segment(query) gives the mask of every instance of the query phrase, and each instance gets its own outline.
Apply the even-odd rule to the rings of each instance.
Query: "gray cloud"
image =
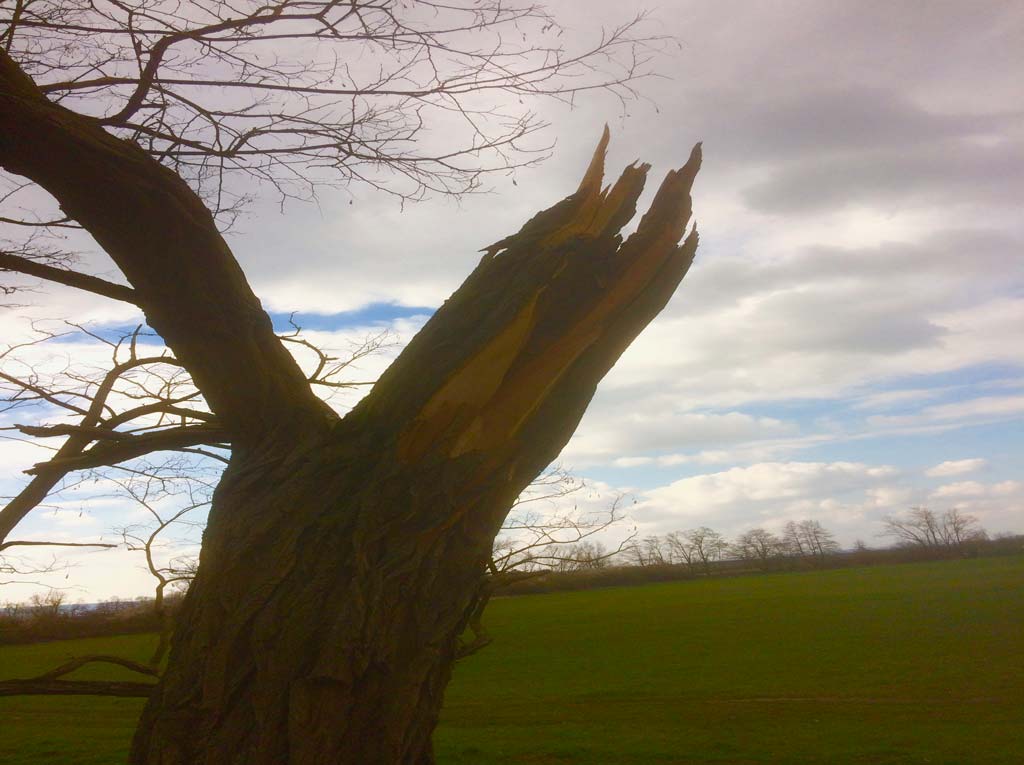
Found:
[[[860,151],[849,150],[837,155],[818,155],[808,152],[796,160],[773,171],[769,179],[747,188],[741,197],[753,210],[777,214],[812,213],[855,205],[882,207],[917,207],[930,204],[958,207],[967,204],[1000,204],[1015,196],[1024,197],[1024,144],[1005,142],[994,145],[975,144],[964,141],[928,141],[927,136],[908,137],[907,143],[887,148],[869,144]]]
[[[714,90],[698,89],[688,94],[691,110],[707,115],[702,118],[709,150],[720,152],[726,161],[765,163],[804,159],[852,156],[862,152],[891,151],[913,146],[953,140],[994,138],[1020,122],[1021,113],[989,114],[931,112],[914,103],[905,93],[891,87],[836,86],[826,83],[812,85],[808,89],[784,88],[774,91],[749,91],[735,85]]]
[[[933,307],[947,308],[971,304],[1005,292],[1007,285],[1024,282],[1024,240],[997,230],[975,229],[955,229],[935,232],[917,242],[887,242],[859,248],[813,245],[774,259],[715,253],[698,260],[688,276],[680,296],[671,309],[674,315],[692,315],[721,310],[742,300],[799,286],[804,289],[834,289],[844,285],[849,289],[862,289],[866,295],[895,290],[904,307],[895,307],[902,313],[913,302],[926,298]]]

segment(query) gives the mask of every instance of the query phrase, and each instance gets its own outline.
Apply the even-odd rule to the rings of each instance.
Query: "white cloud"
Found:
[[[666,410],[658,410],[667,403],[656,395],[644,400],[634,401],[627,409],[619,407],[617,412],[605,411],[598,405],[568,444],[562,455],[563,461],[576,466],[613,462],[621,466],[632,466],[643,464],[655,454],[661,454],[665,464],[676,464],[678,460],[672,456],[677,450],[728,445],[792,434],[797,430],[794,424],[770,417],[757,417],[740,412],[706,413]]]
[[[939,486],[932,494],[933,497],[943,499],[951,497],[967,497],[984,495],[986,492],[986,486],[976,481],[963,481]]]
[[[930,419],[941,420],[959,419],[972,417],[1009,416],[1024,414],[1024,395],[1017,396],[998,396],[982,397],[971,400],[929,407],[924,410],[924,415]]]
[[[880,510],[891,511],[902,507],[911,502],[914,493],[912,489],[906,486],[880,486],[866,489],[865,493],[871,505]]]
[[[928,406],[914,414],[890,416],[879,415],[870,417],[867,422],[878,427],[900,427],[924,425],[934,423],[1004,421],[1008,418],[1018,418],[1024,415],[1024,395],[1012,395],[1008,396],[982,396],[958,402]]]
[[[930,491],[915,485],[907,476],[893,466],[845,462],[769,462],[688,477],[642,493],[633,514],[644,533],[660,534],[705,524],[731,537],[755,525],[777,530],[789,520],[818,519],[845,545],[857,539],[871,540],[879,538],[884,518],[914,505],[954,506],[977,517],[988,532],[1021,531],[1020,520],[1024,515],[1024,483],[1012,480],[988,484],[970,481],[947,484]]]
[[[787,520],[809,517],[817,518],[847,539],[871,532],[870,525],[865,519],[865,513],[880,511],[880,502],[902,500],[905,495],[898,486],[900,472],[892,466],[847,462],[769,462],[689,477],[644,493],[635,513],[637,519],[649,529],[663,532],[696,525],[709,525],[730,535],[745,527],[759,525],[778,528]]]
[[[1024,483],[1012,480],[1008,480],[992,485],[991,489],[993,496],[1001,496],[1012,495],[1018,493],[1024,493]]]
[[[49,459],[53,456],[53,450],[48,448],[43,444],[37,443],[21,437],[0,437],[0,466],[4,469],[7,476],[17,476],[21,471],[29,468],[35,463]],[[16,480],[27,481],[27,477],[21,476]]]
[[[925,475],[932,477],[942,477],[958,475],[978,470],[986,465],[986,460],[982,458],[971,458],[952,461],[944,461],[925,471]]]
[[[991,534],[1006,532],[1022,533],[1021,521],[1024,516],[1024,483],[1013,480],[991,483],[983,483],[972,481],[959,482],[942,486],[930,495],[929,499],[934,500],[934,509],[944,509],[953,507],[977,517],[983,528]]]
[[[939,396],[945,389],[943,388],[916,388],[878,392],[865,395],[854,401],[852,405],[854,409],[886,409],[920,402]]]
[[[4,587],[4,600],[25,601],[34,593],[45,592],[48,587],[65,589],[69,601],[95,602],[113,597],[132,598],[141,595],[152,595],[156,584],[145,568],[145,561],[141,554],[123,549],[96,549],[26,548],[26,552],[19,554],[19,562],[23,568],[52,565],[55,554],[58,559],[58,566],[49,574],[27,576],[19,579],[28,581],[23,584],[12,584]]]

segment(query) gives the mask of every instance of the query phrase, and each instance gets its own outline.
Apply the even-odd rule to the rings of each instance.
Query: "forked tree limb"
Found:
[[[36,465],[25,472],[35,477],[0,510],[0,541],[4,540],[24,517],[42,502],[69,472],[114,464],[162,449],[182,449],[207,444],[217,444],[229,439],[229,434],[223,427],[212,423],[150,432],[142,435],[122,435],[115,440],[104,439],[90,448],[97,435],[97,430],[108,436],[114,434],[99,427],[108,399],[121,375],[134,369],[152,364],[180,364],[178,360],[165,356],[133,356],[107,370],[89,399],[88,409],[67,404],[32,383],[2,373],[3,378],[54,403],[61,404],[83,417],[80,421],[65,432],[56,433],[49,429],[35,430],[36,435],[67,435],[67,439],[50,460]]]
[[[64,213],[82,225],[112,258],[133,287],[136,300],[149,322],[188,370],[213,410],[242,441],[253,441],[270,432],[294,432],[312,427],[326,428],[337,416],[313,394],[300,368],[276,336],[270,320],[216,226],[211,213],[184,180],[135,145],[109,134],[94,120],[50,101],[5,51],[0,48],[0,167],[34,181],[56,198]]]

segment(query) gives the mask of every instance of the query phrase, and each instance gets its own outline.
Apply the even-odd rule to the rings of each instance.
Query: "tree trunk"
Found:
[[[235,461],[219,488],[204,541],[199,575],[185,600],[165,677],[142,717],[132,753],[133,762],[171,764],[365,763],[422,765],[432,762],[430,743],[460,632],[468,615],[496,529],[477,520],[498,515],[480,506],[452,524],[444,488],[456,469],[427,473],[398,469],[394,457],[369,447],[357,454],[331,438],[296,448],[273,466]],[[435,504],[437,512],[421,512]]]
[[[568,442],[603,376],[670,298],[692,262],[698,241],[694,230],[680,246],[691,212],[690,190],[701,161],[698,146],[682,169],[669,172],[634,234],[624,241],[619,232],[634,215],[649,166],[629,166],[611,188],[602,188],[607,131],[577,192],[532,219],[516,234],[492,246],[461,288],[442,306],[358,406],[341,420],[314,396],[297,365],[282,346],[211,217],[184,182],[133,145],[107,134],[96,122],[48,101],[5,52],[0,49],[0,166],[40,184],[104,247],[131,283],[150,324],[175,352],[230,435],[234,454],[213,502],[196,578],[182,607],[165,674],[143,712],[131,755],[135,765],[340,765],[424,765],[433,761],[430,743],[460,632],[469,618],[496,533],[516,497]]]

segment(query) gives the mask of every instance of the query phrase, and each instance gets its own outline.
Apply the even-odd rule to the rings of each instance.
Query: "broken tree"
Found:
[[[689,190],[699,161],[697,152],[683,169],[670,173],[636,233],[622,243],[617,232],[630,219],[647,167],[629,168],[609,191],[600,191],[605,138],[577,193],[531,220],[519,233],[489,248],[479,267],[418,335],[360,405],[343,420],[302,412],[263,418],[267,429],[239,445],[215,497],[197,579],[187,599],[166,675],[143,716],[134,751],[135,762],[426,763],[456,641],[474,602],[493,539],[515,497],[557,454],[572,434],[599,381],[631,341],[665,304],[694,257],[696,235],[677,246],[690,212]]]
[[[423,328],[360,404],[342,419],[322,403],[277,337],[208,210],[183,180],[134,145],[113,137],[96,122],[53,103],[0,50],[0,165],[43,186],[102,245],[132,284],[132,296],[200,389],[232,442],[232,457],[214,496],[197,576],[183,606],[165,673],[146,705],[133,746],[132,762],[168,765],[199,763],[340,763],[425,765],[433,761],[430,744],[459,635],[471,613],[495,534],[518,493],[560,452],[578,423],[600,380],[672,295],[695,255],[696,232],[682,240],[691,212],[690,190],[701,160],[698,146],[681,169],[669,172],[635,232],[623,241],[619,232],[632,218],[649,166],[629,166],[611,187],[602,189],[607,130],[577,191],[490,248],[470,276]]]

